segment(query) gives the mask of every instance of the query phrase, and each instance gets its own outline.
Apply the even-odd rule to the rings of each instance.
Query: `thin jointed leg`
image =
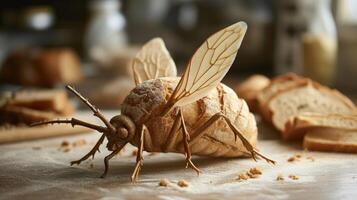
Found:
[[[94,157],[94,156],[96,152],[96,151],[100,152],[99,149],[100,145],[103,143],[105,136],[103,133],[102,135],[95,145],[91,150],[90,152],[89,152],[84,156],[80,159],[75,161],[73,161],[72,160],[71,165],[77,164],[78,165],[83,161],[87,160],[91,155],[93,159]]]
[[[121,151],[121,148],[119,148],[115,150],[114,151],[104,158],[104,162],[105,168],[104,172],[101,176],[101,178],[105,178],[107,174],[109,166],[109,160],[112,158]]]
[[[181,109],[179,108],[177,113],[173,124],[168,137],[168,140],[163,147],[164,151],[168,151],[168,150],[173,148],[177,141],[178,134],[176,134],[180,129],[182,130],[183,138],[183,143],[185,152],[186,160],[186,168],[189,166],[193,169],[199,174],[200,170],[194,165],[191,159],[192,157],[191,152],[189,146],[190,136],[188,133],[184,120]]]
[[[133,173],[131,177],[131,181],[135,183],[138,178],[141,168],[143,164],[143,157],[144,141],[145,129],[143,124],[140,131],[140,138],[138,150],[136,160],[136,164]]]
[[[189,145],[193,145],[204,133],[204,131],[221,118],[223,118],[233,132],[236,140],[238,136],[239,138],[242,142],[244,146],[250,153],[253,159],[256,160],[257,156],[261,157],[269,163],[275,164],[275,161],[272,160],[266,157],[259,153],[241,133],[234,125],[231,121],[231,120],[221,113],[218,113],[214,115],[207,121],[201,126],[196,129],[192,135],[193,139]]]
[[[179,129],[180,129],[181,117],[178,116],[178,111],[176,114],[176,117],[172,126],[169,133],[168,139],[164,146],[163,147],[163,151],[166,152],[174,147],[175,143],[177,140],[178,134],[176,134]]]
[[[191,152],[189,146],[190,136],[187,130],[183,116],[181,109],[180,108],[178,115],[181,121],[181,128],[183,136],[183,141],[186,157],[186,169],[189,166],[196,171],[199,176],[200,171],[193,163],[191,159],[192,157]]]

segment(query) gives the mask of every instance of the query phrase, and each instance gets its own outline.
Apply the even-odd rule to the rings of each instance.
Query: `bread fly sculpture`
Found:
[[[131,179],[136,182],[143,163],[143,151],[154,152],[173,152],[185,154],[186,159],[186,168],[189,166],[199,174],[200,170],[192,162],[191,155],[201,155],[217,157],[233,157],[250,156],[255,160],[260,157],[271,163],[275,162],[260,154],[254,147],[257,140],[257,129],[254,117],[249,111],[247,104],[234,93],[231,89],[220,82],[228,71],[232,64],[247,29],[246,23],[238,22],[212,35],[198,48],[189,62],[181,78],[176,76],[176,67],[162,40],[158,38],[152,40],[145,44],[133,61],[133,74],[136,86],[125,99],[121,108],[121,114],[115,116],[108,121],[99,110],[69,85],[67,88],[80,98],[106,126],[100,126],[92,124],[73,118],[69,120],[56,120],[37,123],[36,125],[59,123],[67,123],[73,126],[78,125],[90,128],[102,133],[101,137],[91,151],[79,160],[71,162],[71,165],[78,164],[94,155],[106,137],[108,141],[106,146],[111,153],[104,158],[105,169],[102,177],[107,176],[109,160],[119,152],[129,142],[138,148],[136,163]]]

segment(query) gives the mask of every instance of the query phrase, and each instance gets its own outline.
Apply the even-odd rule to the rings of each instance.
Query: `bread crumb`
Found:
[[[251,174],[256,175],[262,175],[262,171],[258,168],[254,167],[255,168],[251,168],[249,171]]]
[[[238,175],[237,180],[243,181],[244,180],[248,180],[249,179],[249,175],[248,177],[247,172],[243,172]]]
[[[132,156],[137,156],[138,150],[137,151],[136,149],[132,151]]]
[[[92,168],[94,168],[94,164],[92,162],[89,167]]]
[[[77,140],[72,143],[72,146],[75,147],[83,146],[83,145],[87,144],[87,143],[85,139],[79,139],[81,140]]]
[[[307,159],[312,161],[313,163],[315,160],[315,158],[311,156],[310,156],[305,159]]]
[[[278,175],[276,179],[278,181],[283,181],[284,179],[285,178],[281,175]]]
[[[293,174],[289,175],[289,178],[293,180],[299,180],[299,177],[296,175],[291,175]]]
[[[184,180],[181,180],[177,182],[177,185],[181,187],[188,187],[189,186],[188,182]]]
[[[36,146],[31,148],[34,150],[41,150],[42,148],[38,146]]]
[[[297,154],[298,155],[295,155],[291,157],[290,156],[287,160],[288,162],[292,162],[299,161],[299,158],[301,158],[301,155]]]
[[[288,162],[300,161],[298,160],[303,157],[302,156],[301,154],[295,154],[295,155],[287,159]]]
[[[161,179],[159,183],[159,186],[166,187],[168,186],[169,182],[169,180],[165,178],[163,179]]]
[[[70,148],[64,148],[63,151],[64,152],[66,153],[70,151]]]
[[[70,144],[68,141],[64,140],[61,144],[61,147],[68,147]]]
[[[250,172],[246,172],[246,173],[249,178],[254,178],[252,179],[257,178],[260,176],[257,174],[253,174],[249,171]]]
[[[290,162],[294,162],[296,159],[297,161],[296,157],[293,156],[293,157],[288,158],[287,161]]]

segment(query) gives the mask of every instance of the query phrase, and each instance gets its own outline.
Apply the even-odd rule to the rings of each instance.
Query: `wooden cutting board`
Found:
[[[56,136],[71,135],[75,134],[88,132],[92,130],[82,127],[73,127],[67,124],[56,124],[52,125],[37,127],[16,127],[5,129],[0,129],[0,144],[5,143],[16,142],[28,140],[29,140],[52,137]]]
[[[59,136],[70,135],[82,133],[87,133],[93,131],[90,129],[78,126],[73,127],[69,124],[52,124],[54,125],[49,125],[34,127],[16,127],[4,128],[0,127],[0,144],[6,143],[10,143],[23,141],[30,140],[45,138]],[[92,113],[88,111],[79,111],[74,117],[81,120],[91,123],[97,124],[101,123],[97,119],[92,117]]]

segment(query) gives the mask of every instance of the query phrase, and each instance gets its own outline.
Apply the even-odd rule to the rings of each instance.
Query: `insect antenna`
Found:
[[[93,111],[94,116],[98,117],[106,126],[110,131],[111,132],[115,132],[115,129],[99,110],[98,108],[97,108],[92,104],[84,97],[77,91],[72,87],[68,85],[65,87],[72,92],[75,95],[85,104]]]
[[[39,126],[49,124],[71,124],[72,126],[73,127],[77,125],[77,126],[81,126],[89,128],[105,134],[108,132],[108,128],[100,126],[83,121],[79,120],[75,118],[71,118],[73,119],[61,119],[45,121],[37,122],[30,124],[31,127]]]

